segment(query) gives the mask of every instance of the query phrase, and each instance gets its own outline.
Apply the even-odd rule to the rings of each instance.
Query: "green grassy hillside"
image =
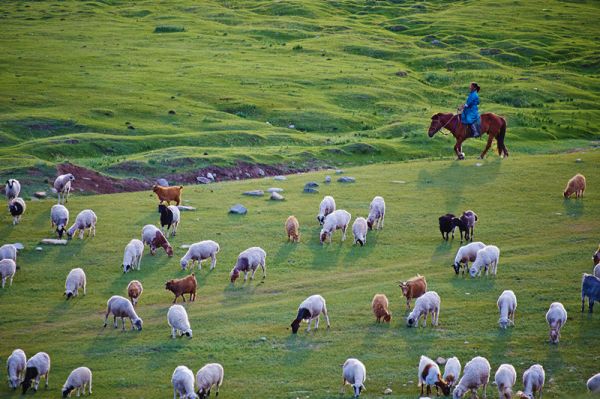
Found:
[[[319,195],[302,194],[302,185],[311,180],[322,181],[326,172],[290,176],[284,183],[266,179],[185,187],[183,203],[197,207],[197,212],[184,212],[178,236],[172,240],[176,255],[170,259],[161,251],[154,258],[145,251],[141,271],[124,275],[120,267],[124,245],[139,234],[144,224],[158,222],[155,197],[149,192],[84,197],[75,195],[68,205],[73,219],[81,209],[93,208],[99,217],[96,238],[72,241],[65,247],[44,247],[41,252],[34,250],[41,238],[51,236],[49,218],[50,201],[30,202],[22,223],[13,228],[7,215],[2,216],[0,230],[1,243],[23,242],[27,248],[18,256],[20,268],[11,287],[0,291],[0,359],[2,363],[16,346],[31,354],[46,350],[52,358],[49,393],[40,392],[35,396],[56,397],[70,370],[84,364],[94,371],[94,398],[163,398],[171,395],[170,376],[177,365],[186,364],[196,372],[205,362],[222,362],[226,372],[221,394],[223,398],[338,398],[341,370],[339,366],[347,357],[359,357],[367,366],[366,398],[379,398],[386,387],[393,389],[392,398],[417,398],[417,368],[419,356],[458,356],[463,364],[476,355],[488,357],[494,370],[503,362],[513,363],[519,374],[517,386],[522,389],[521,374],[533,363],[540,362],[548,372],[544,398],[585,398],[585,380],[598,371],[597,333],[600,326],[600,312],[580,314],[580,274],[592,271],[591,255],[598,245],[600,208],[598,164],[600,151],[547,156],[515,156],[506,160],[418,161],[351,168],[345,174],[356,177],[357,183],[321,185]],[[165,280],[185,275],[178,262],[185,252],[180,245],[212,238],[222,245],[215,271],[195,271],[199,282],[198,300],[186,304],[195,337],[172,339],[165,317],[173,296],[163,288]],[[457,213],[471,208],[480,215],[474,238],[501,248],[497,278],[457,278],[450,266],[460,241],[442,242],[436,217],[447,212]],[[339,207],[365,217],[372,197],[381,194],[388,204],[384,230],[370,233],[363,249],[341,241],[337,232],[332,245],[320,246],[315,215],[324,194],[334,195]],[[426,275],[430,290],[438,291],[442,301],[439,327],[407,329],[405,306],[396,282],[418,273]],[[145,324],[142,332],[102,329],[105,301],[113,294],[122,294],[131,279],[139,279],[146,287],[137,309]],[[288,328],[301,301],[317,292],[326,298],[333,328],[293,336]],[[257,244],[267,251],[268,278],[231,286],[227,276],[239,252]],[[559,346],[550,345],[544,314],[552,301],[563,301],[569,314]],[[514,289],[518,298],[515,327],[502,332],[498,327],[497,297],[504,289]],[[66,274],[73,267],[82,267],[88,275],[88,295],[66,302],[62,296]],[[374,293],[385,293],[390,300],[393,317],[391,325],[376,325],[369,306]],[[587,175],[588,189],[583,200],[562,200],[563,184],[577,172]],[[284,187],[285,202],[241,196],[242,191],[273,186]],[[301,224],[301,244],[285,243],[283,223],[289,214],[296,214]],[[228,216],[227,208],[239,201],[250,209],[245,217]],[[0,397],[19,398],[2,383]],[[487,397],[497,397],[494,387],[490,386]]]

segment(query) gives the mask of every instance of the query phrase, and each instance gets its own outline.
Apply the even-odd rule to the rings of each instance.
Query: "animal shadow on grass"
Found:
[[[436,246],[436,247],[432,254],[431,258],[432,260],[442,255],[446,255],[452,253],[452,243],[449,239],[449,241],[442,240],[442,242]],[[453,262],[454,258],[450,259],[450,257],[447,262],[449,266]]]
[[[563,199],[563,203],[565,214],[576,219],[581,217],[584,213],[584,203],[582,199]]]
[[[360,244],[352,244],[353,237],[348,237],[344,243],[351,241],[347,245],[351,245],[350,249],[344,258],[344,264],[347,265],[351,264],[356,261],[356,259],[368,257],[373,250],[377,243],[377,238],[375,234],[367,235],[367,242],[364,246],[360,246]]]
[[[311,340],[314,332],[312,330],[308,333],[305,332],[305,327],[299,330],[297,334],[291,334],[291,328],[288,329],[289,335],[285,341],[286,352],[282,361],[283,364],[290,365],[300,365],[310,358],[313,350],[318,351],[318,345]],[[305,325],[301,325],[302,328]]]
[[[256,273],[255,280],[250,280],[250,275],[245,284],[243,281],[243,275],[242,273],[234,285],[231,281],[223,290],[223,299],[221,302],[223,306],[237,306],[244,303],[251,302],[251,298],[254,294],[259,285],[262,285],[262,269],[259,268]]]

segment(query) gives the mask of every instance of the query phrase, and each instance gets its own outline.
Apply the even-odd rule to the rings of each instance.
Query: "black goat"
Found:
[[[455,215],[448,213],[440,217],[439,218],[439,228],[441,233],[444,240],[448,241],[449,237],[449,233],[452,233],[452,237],[454,240],[454,233],[455,225],[453,220],[456,219]]]

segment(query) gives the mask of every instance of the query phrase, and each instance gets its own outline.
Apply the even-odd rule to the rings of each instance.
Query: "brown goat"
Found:
[[[183,189],[183,186],[171,186],[167,187],[163,186],[155,185],[153,187],[153,191],[161,202],[164,201],[170,205],[171,200],[172,201],[176,202],[176,205],[179,205],[181,200],[181,193]]]
[[[577,174],[571,178],[568,182],[563,194],[565,198],[569,197],[574,193],[576,194],[576,198],[583,197],[584,192],[586,188],[586,177],[580,174]]]
[[[389,305],[388,298],[383,294],[377,294],[373,297],[372,304],[372,309],[378,323],[380,323],[382,318],[384,322],[391,322],[391,314],[388,309]]]
[[[181,296],[184,302],[186,301],[184,296],[185,292],[190,294],[190,301],[194,301],[196,296],[197,282],[194,272],[192,274],[184,278],[178,279],[174,279],[167,281],[165,285],[165,289],[171,291],[175,294],[175,298],[173,303],[176,303],[178,297]]]
[[[425,277],[418,274],[414,277],[406,281],[400,282],[399,285],[401,289],[403,294],[406,298],[407,307],[410,311],[410,303],[411,299],[415,299],[421,297],[427,290],[427,283]]]
[[[137,280],[132,280],[128,285],[127,290],[128,288],[128,295],[134,307],[135,306],[136,306],[139,299],[143,291],[143,287],[141,283]]]
[[[289,216],[286,222],[285,226],[288,239],[288,241],[290,241],[298,243],[300,235],[299,230],[299,223],[296,217],[292,215],[293,216]]]

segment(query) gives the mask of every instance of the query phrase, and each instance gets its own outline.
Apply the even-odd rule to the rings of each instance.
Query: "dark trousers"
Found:
[[[474,123],[469,125],[472,137],[480,137],[481,135],[481,131],[480,124],[477,122]]]

